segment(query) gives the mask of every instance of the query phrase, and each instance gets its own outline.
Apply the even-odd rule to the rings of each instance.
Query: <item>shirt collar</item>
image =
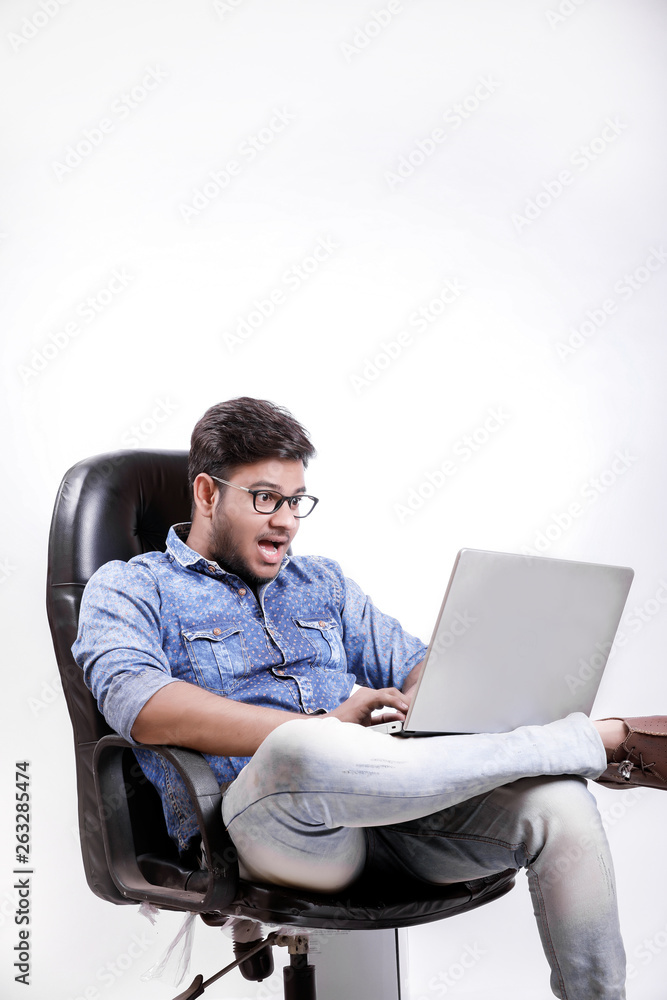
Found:
[[[213,560],[208,560],[187,545],[185,540],[188,536],[191,526],[191,522],[180,522],[170,528],[167,536],[166,549],[183,568],[215,575],[230,575]],[[290,561],[290,557],[286,555],[282,561],[280,573]]]
[[[172,526],[168,532],[166,549],[183,568],[209,572],[214,571],[225,573],[214,561],[208,560],[187,545],[185,540],[188,536],[191,526],[191,522],[182,522]]]

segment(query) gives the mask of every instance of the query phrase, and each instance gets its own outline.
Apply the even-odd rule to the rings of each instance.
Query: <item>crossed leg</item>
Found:
[[[575,715],[543,727],[526,727],[502,734],[399,740],[331,719],[293,722],[277,727],[225,794],[222,815],[238,850],[242,872],[258,880],[322,890],[342,889],[360,873],[367,860],[367,832],[375,854],[434,882],[456,881],[514,867],[527,867],[536,916],[551,969],[554,995],[571,1000],[623,1000],[624,954],[619,932],[613,873],[607,843],[593,799],[581,777],[596,777],[606,768],[606,754],[599,735],[585,716]]]

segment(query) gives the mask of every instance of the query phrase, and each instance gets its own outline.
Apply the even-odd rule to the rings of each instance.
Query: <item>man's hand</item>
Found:
[[[360,688],[336,709],[326,714],[342,721],[355,723],[365,726],[404,720],[411,700],[411,695],[407,695],[392,687],[384,689],[377,689]],[[373,716],[373,711],[387,707],[396,711]]]

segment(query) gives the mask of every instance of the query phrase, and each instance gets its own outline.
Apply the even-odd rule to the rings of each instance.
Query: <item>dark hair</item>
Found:
[[[307,432],[286,409],[268,401],[244,396],[211,406],[197,423],[192,433],[189,457],[188,479],[191,495],[194,481],[197,475],[204,472],[227,480],[237,467],[270,458],[301,460],[305,468],[310,458],[316,454]]]

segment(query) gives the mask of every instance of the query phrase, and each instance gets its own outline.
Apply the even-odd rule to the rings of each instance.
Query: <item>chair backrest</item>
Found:
[[[109,875],[99,825],[99,812],[92,771],[92,755],[97,740],[111,732],[84,683],[81,670],[73,659],[71,647],[76,638],[81,597],[87,581],[100,566],[113,559],[127,560],[146,551],[163,550],[170,524],[190,520],[190,503],[187,482],[187,451],[131,451],[127,450],[97,456],[76,464],[65,474],[57,496],[50,530],[47,582],[47,612],[64,692],[74,732],[81,845],[85,872],[90,887],[98,896],[116,902],[129,902],[119,894]],[[156,808],[161,816],[161,808],[155,795]]]

